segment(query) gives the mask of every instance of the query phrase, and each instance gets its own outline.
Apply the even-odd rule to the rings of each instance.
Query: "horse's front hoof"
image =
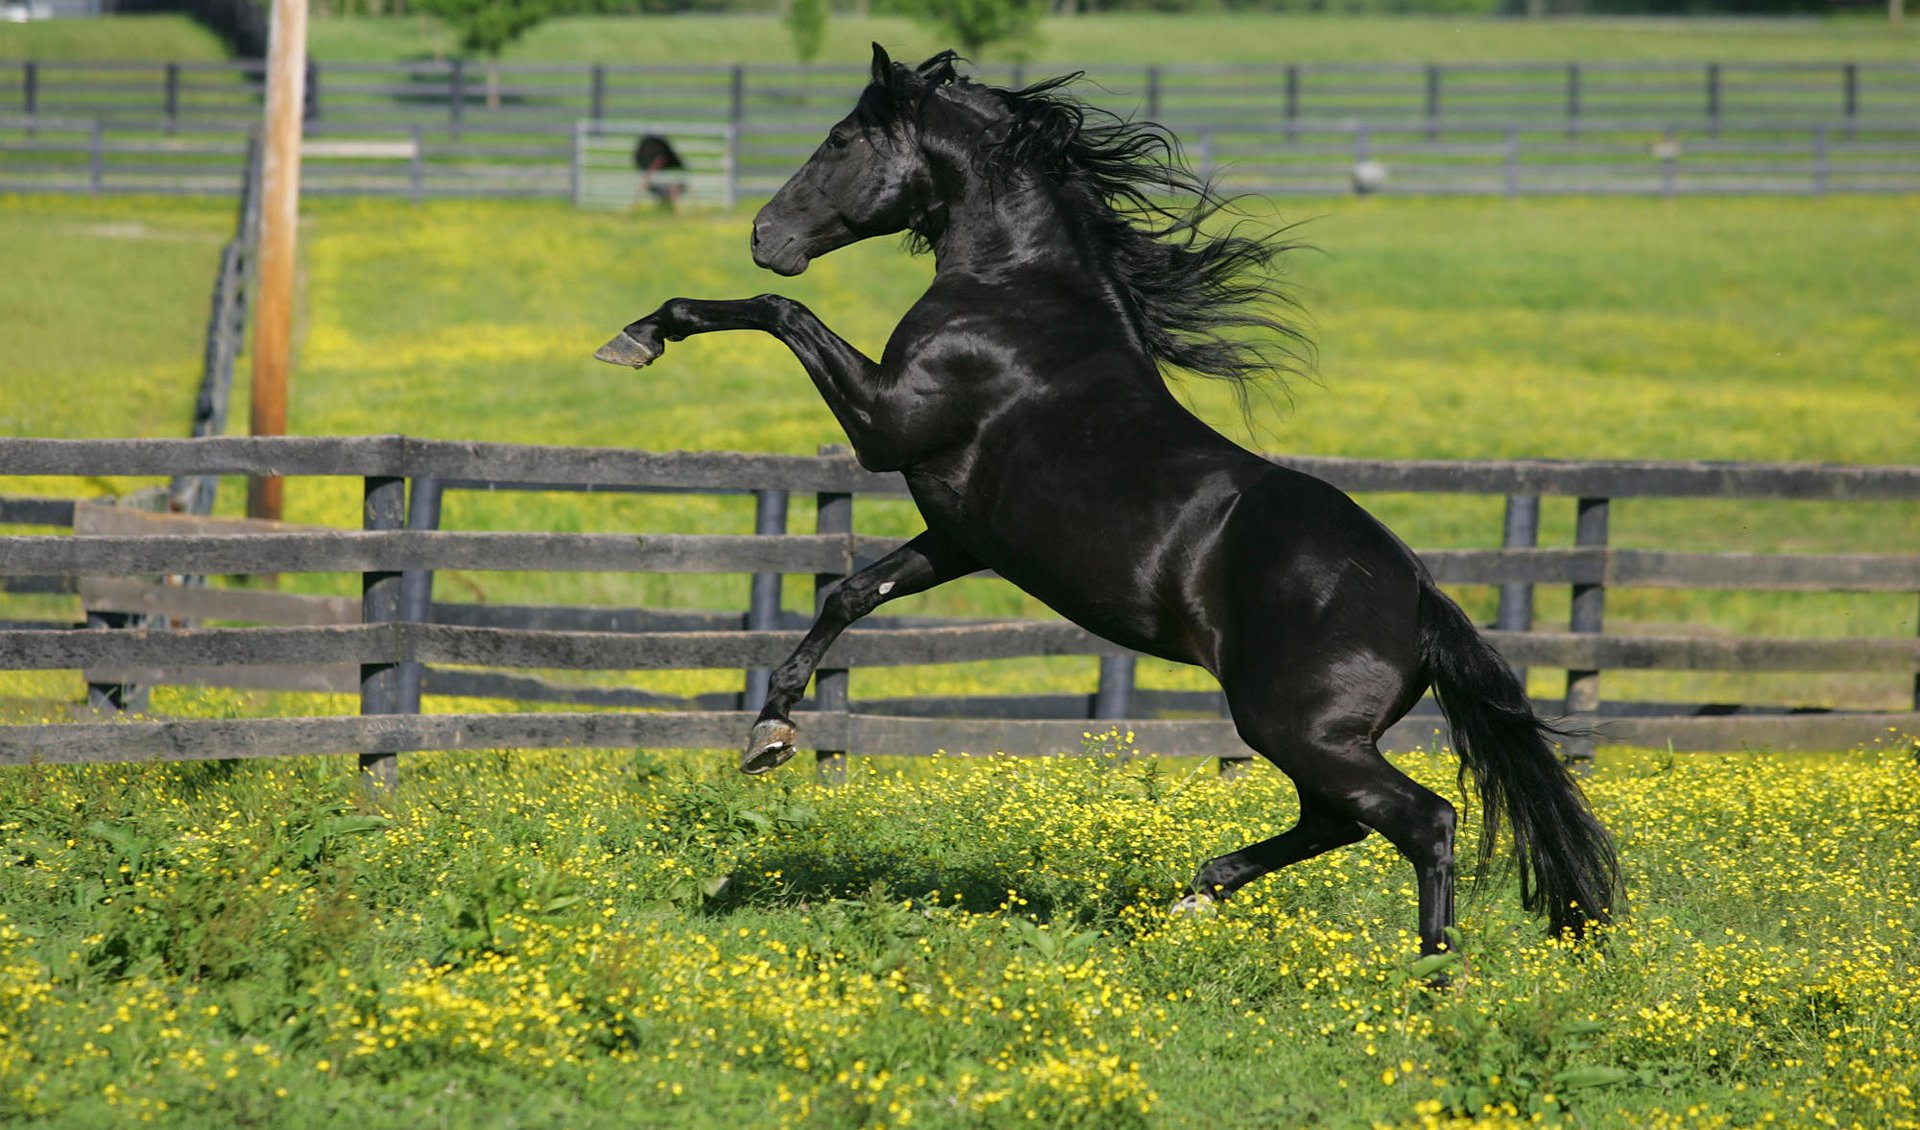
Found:
[[[1209,914],[1215,912],[1219,906],[1214,896],[1194,891],[1175,903],[1169,909],[1169,913],[1175,916]]]
[[[645,342],[623,331],[594,352],[595,360],[637,369],[644,367],[660,356],[663,351],[658,342]]]
[[[741,771],[752,776],[762,774],[783,764],[795,754],[797,733],[793,723],[780,719],[769,719],[757,723],[751,731],[748,745],[741,762]]]

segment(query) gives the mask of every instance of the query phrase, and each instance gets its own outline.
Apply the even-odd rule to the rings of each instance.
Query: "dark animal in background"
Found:
[[[1197,908],[1283,866],[1382,832],[1416,869],[1422,951],[1441,951],[1454,918],[1454,806],[1392,766],[1376,741],[1433,686],[1484,810],[1483,868],[1502,823],[1512,829],[1525,904],[1568,934],[1607,917],[1619,884],[1613,848],[1510,669],[1403,543],[1335,487],[1244,450],[1192,415],[1168,389],[1164,370],[1174,367],[1247,387],[1271,372],[1271,361],[1245,331],[1263,331],[1283,349],[1301,339],[1279,316],[1288,309],[1264,268],[1287,246],[1281,238],[1207,227],[1221,200],[1180,165],[1166,131],[1092,110],[1064,91],[1072,75],[1014,91],[963,79],[949,51],[914,68],[896,64],[875,44],[870,81],[851,113],[754,219],[753,259],[781,275],[798,275],[815,258],[862,239],[905,231],[937,257],[932,285],[896,328],[879,362],[863,356],[797,302],[774,294],[739,300],[672,299],[600,348],[600,359],[638,367],[657,359],[665,342],[724,329],[773,333],[797,355],[869,470],[902,472],[928,530],[843,582],[795,653],[778,670],[741,765],[750,774],[776,768],[796,750],[790,712],[833,639],[880,604],[989,567],[1091,632],[1149,655],[1202,666],[1221,681],[1239,734],[1295,782],[1301,811],[1291,830],[1206,863],[1180,905]]]
[[[636,204],[642,194],[651,195],[658,204],[670,208],[676,207],[684,186],[677,177],[660,175],[682,171],[687,167],[667,138],[654,134],[645,134],[637,141],[633,155],[633,165],[640,174],[640,182],[636,195]]]

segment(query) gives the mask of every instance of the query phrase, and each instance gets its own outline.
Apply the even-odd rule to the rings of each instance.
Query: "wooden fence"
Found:
[[[1094,73],[1102,106],[1163,121],[1179,136],[1192,164],[1231,192],[1325,194],[1361,190],[1398,194],[1920,192],[1920,62],[1836,63],[1657,63],[1112,67]],[[639,132],[724,128],[730,140],[728,196],[773,192],[810,153],[865,80],[862,69],[833,67],[502,65],[492,81],[457,62],[314,65],[302,189],[309,194],[568,197],[579,183],[575,129],[631,122]],[[18,111],[0,94],[0,191],[201,193],[233,190],[241,131],[259,119],[259,63],[0,63],[0,93],[17,71]],[[1068,67],[984,68],[989,81],[1015,82]]]
[[[1181,137],[1188,162],[1226,192],[1277,195],[1402,194],[1546,195],[1576,193],[1663,195],[1762,193],[1812,195],[1920,191],[1920,123],[1863,125],[1755,121],[1719,129],[1650,122],[1589,123],[1572,136],[1558,123],[1496,126],[1482,123],[1300,123],[1188,128]],[[573,137],[539,137],[505,141],[429,141],[416,127],[403,141],[310,137],[303,155],[303,191],[313,196],[577,198],[583,170]],[[188,137],[117,136],[98,121],[40,120],[32,138],[4,138],[23,123],[0,118],[0,191],[181,194],[228,193],[244,180],[245,141],[207,135]],[[826,127],[752,125],[727,134],[717,197],[768,196],[813,152]],[[647,133],[676,134],[674,123],[626,125],[631,138]],[[627,202],[642,198],[636,173],[615,195]]]
[[[0,538],[0,576],[13,591],[80,592],[91,616],[109,612],[155,617],[144,630],[13,623],[0,628],[0,669],[83,670],[98,690],[167,682],[358,691],[362,716],[0,725],[0,764],[227,758],[354,752],[377,781],[394,781],[397,753],[432,749],[598,747],[735,748],[765,692],[764,672],[798,643],[805,622],[778,607],[781,574],[813,575],[817,593],[898,542],[854,532],[854,499],[904,495],[899,476],[866,473],[843,453],[807,457],[473,444],[392,437],[87,441],[0,439],[0,476],[324,475],[364,480],[364,529],[343,531],[177,516],[84,502],[15,499],[0,504],[0,524],[73,526],[73,534]],[[1351,491],[1506,495],[1503,547],[1424,553],[1441,582],[1501,585],[1500,619],[1488,636],[1513,664],[1567,670],[1564,710],[1609,740],[1682,749],[1841,748],[1920,728],[1920,711],[1888,713],[1608,702],[1599,693],[1605,670],[1872,672],[1905,679],[1920,671],[1920,639],[1800,639],[1622,635],[1605,630],[1604,600],[1609,587],[1920,592],[1920,555],[1677,553],[1609,547],[1608,518],[1614,499],[1660,497],[1920,502],[1920,468],[1753,464],[1380,461],[1284,458]],[[1218,694],[1135,689],[1132,655],[1059,620],[933,621],[880,616],[862,623],[836,644],[798,721],[831,776],[849,753],[927,754],[939,749],[1038,754],[1077,750],[1088,729],[1128,728],[1144,752],[1245,760]],[[443,493],[463,489],[551,491],[695,491],[753,496],[756,535],[474,533],[439,528]],[[749,608],[742,613],[436,603],[434,570],[749,573]],[[1083,695],[927,698],[849,703],[847,669],[1066,655],[1101,656],[1099,687]],[[742,692],[680,698],[623,687],[570,685],[509,671],[747,669]],[[359,573],[359,599],[189,588],[164,582],[184,574]],[[451,694],[614,708],[588,712],[420,715],[421,694]],[[1575,545],[1537,546],[1541,496],[1577,498]],[[1565,630],[1535,630],[1531,600],[1537,585],[1568,586],[1573,602]],[[1428,705],[1386,735],[1390,748],[1433,745],[1441,721]],[[813,497],[814,533],[786,533],[790,502]],[[128,703],[126,694],[98,694],[95,703]],[[201,620],[260,627],[192,627]]]
[[[1629,119],[1721,125],[1748,119],[1840,122],[1913,121],[1920,113],[1920,60],[1825,62],[1603,61],[1428,64],[1358,63],[1206,65],[975,65],[972,72],[983,82],[1017,86],[1040,77],[1085,69],[1108,110],[1144,115],[1179,129],[1252,123],[1446,120],[1582,122]],[[312,124],[400,131],[416,125],[436,132],[569,131],[581,119],[696,120],[744,125],[804,122],[821,128],[845,112],[867,75],[861,66],[504,64],[480,67],[456,61],[315,63],[308,70],[308,117]],[[244,126],[257,118],[265,82],[263,61],[174,62],[0,61],[1,113],[130,121],[170,129],[202,125]]]

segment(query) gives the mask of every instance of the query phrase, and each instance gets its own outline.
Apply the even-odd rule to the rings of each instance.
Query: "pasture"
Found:
[[[1289,824],[1294,801],[1270,769],[1227,783],[1202,767],[1123,758],[1123,734],[1059,762],[858,760],[848,787],[819,791],[799,771],[748,782],[723,758],[671,752],[410,755],[403,792],[376,808],[355,790],[351,760],[7,770],[0,791],[0,1117],[22,1124],[450,1125],[1184,1126],[1258,1124],[1919,1125],[1915,763],[1909,740],[1815,758],[1605,752],[1587,788],[1620,843],[1634,907],[1607,944],[1574,952],[1544,941],[1503,877],[1462,901],[1464,967],[1443,993],[1415,978],[1411,873],[1378,838],[1257,884],[1215,917],[1169,919],[1163,907],[1201,859]],[[1317,374],[1257,407],[1251,432],[1218,388],[1184,385],[1200,412],[1260,448],[1331,455],[1621,457],[1920,462],[1911,389],[1920,347],[1907,253],[1920,237],[1910,200],[1338,201],[1287,205],[1319,250],[1290,263],[1322,347]],[[873,352],[929,271],[888,244],[851,249],[777,284],[746,260],[746,214],[589,217],[552,204],[311,202],[293,431],[800,452],[841,437],[785,350],[742,334],[686,342],[637,375],[586,359],[610,331],[673,294],[790,293]],[[231,222],[226,202],[0,200],[0,247],[26,247],[35,285],[1,291],[0,417],[21,435],[171,435],[184,430],[214,252]],[[1920,515],[1884,507],[1644,502],[1620,509],[1615,545],[1892,552],[1915,544]],[[1772,635],[1912,635],[1912,596],[1625,592],[1610,594],[1609,624],[1690,620]],[[724,499],[462,497],[448,504],[448,528],[747,532],[752,512]],[[454,574],[440,582],[465,598],[573,600],[738,608],[739,579]],[[1088,661],[857,671],[853,695],[1087,685]],[[1366,500],[1416,546],[1490,544],[1497,507],[1380,495]],[[971,615],[1038,610],[1005,587],[972,581],[917,598],[901,612]],[[255,714],[298,697],[157,689],[156,711],[201,718]],[[0,683],[9,717],[39,721],[79,695],[78,677],[32,675]],[[1609,694],[1741,694],[1765,677],[1609,676]],[[292,520],[356,525],[354,486],[304,482],[287,499]],[[1907,684],[1796,679],[1799,697],[1882,707],[1906,702]],[[1400,763],[1457,802],[1450,756],[1411,755]],[[904,506],[862,503],[862,531],[910,533]],[[1193,673],[1143,663],[1142,685],[1195,686]],[[92,492],[135,484],[61,480],[9,488]],[[1566,544],[1571,516],[1549,507],[1544,544]],[[352,700],[305,698],[300,711],[352,711]],[[144,300],[102,311],[136,277]],[[429,711],[494,708],[430,698]],[[1488,592],[1460,594],[1484,617]]]
[[[1590,1126],[1920,1125],[1916,953],[1920,766],[1892,745],[1833,758],[1609,756],[1589,791],[1621,843],[1635,914],[1601,946],[1575,951],[1544,941],[1506,881],[1469,887],[1456,986],[1433,992],[1414,979],[1410,871],[1378,837],[1253,886],[1215,917],[1172,919],[1163,907],[1194,861],[1289,822],[1293,799],[1271,771],[1234,782],[1152,761],[860,763],[850,786],[822,792],[795,773],[749,782],[724,765],[656,754],[416,755],[394,808],[373,812],[355,797],[350,760],[9,771],[0,781],[6,863],[0,875],[0,1113],[11,1125],[167,1124],[429,1126],[1115,1126],[1540,1124]],[[1452,759],[1416,756],[1402,762],[1433,787],[1451,791]]]
[[[1250,433],[1221,389],[1196,380],[1182,386],[1202,413],[1244,441],[1271,451],[1374,457],[1688,458],[1919,463],[1910,378],[1919,349],[1905,251],[1920,239],[1909,202],[1899,201],[1305,201],[1263,221],[1308,219],[1301,236],[1320,247],[1289,262],[1322,347],[1317,374],[1258,406]],[[290,426],[305,435],[399,432],[427,437],[808,453],[842,436],[788,352],[746,333],[690,340],[638,375],[594,363],[587,354],[612,331],[673,294],[746,295],[778,285],[873,354],[931,268],[884,241],[827,258],[798,280],[774,280],[746,257],[746,213],[670,217],[581,215],[556,204],[310,202],[303,337]],[[96,332],[82,289],[109,287],[117,259],[144,246],[173,264],[181,285],[153,293],[197,328],[200,278],[186,250],[203,231],[208,264],[226,220],[220,205],[37,201],[0,204],[0,222],[44,232],[31,268],[47,285],[0,297],[0,303],[30,303],[38,330],[0,364],[0,414],[27,435],[182,435],[199,347],[188,333],[143,333],[137,363]],[[1619,508],[1613,541],[1627,547],[1898,553],[1920,540],[1920,514],[1889,505],[1735,504],[1648,500]],[[1687,619],[1758,635],[1912,635],[1917,610],[1904,596],[1641,592],[1612,596],[1609,621],[1653,626]],[[461,497],[449,503],[447,528],[748,533],[752,508],[726,499]],[[535,595],[517,578],[455,572],[442,580],[458,596],[738,608],[742,586],[735,578],[546,576]],[[1634,675],[1613,684],[1622,696],[1767,696],[1789,685],[1808,700],[1886,708],[1911,692],[1888,678]],[[1091,660],[1055,660],[855,675],[855,697],[967,689],[1081,689]],[[1500,526],[1497,500],[1379,496],[1366,500],[1415,547],[1490,545]],[[901,603],[902,612],[933,615],[1036,614],[1040,609],[1004,585],[972,580]],[[359,500],[351,484],[302,481],[288,495],[290,520],[357,525]],[[903,537],[918,528],[904,503],[861,504],[862,531]],[[1200,688],[1195,672],[1147,663],[1142,686]],[[1548,505],[1543,545],[1570,542],[1571,504]],[[34,379],[58,353],[70,397],[48,398]],[[682,693],[721,689],[728,675],[674,676],[658,686]],[[137,214],[153,239],[87,235]],[[1564,594],[1541,592],[1542,621],[1564,618]],[[1476,615],[1491,616],[1490,590],[1462,591]],[[810,608],[808,585],[789,582],[788,608]],[[127,394],[151,397],[148,411],[119,412]],[[1558,692],[1545,671],[1536,691]]]

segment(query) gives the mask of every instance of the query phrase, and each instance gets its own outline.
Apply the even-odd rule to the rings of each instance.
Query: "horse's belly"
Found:
[[[963,497],[941,485],[926,489],[915,485],[912,492],[928,526],[964,546],[975,559],[1070,621],[1121,646],[1173,661],[1210,665],[1211,654],[1198,613],[1205,564],[1198,554],[1177,552],[1181,544],[1194,548],[1190,531],[1162,523],[1141,523],[1139,510],[1083,498],[1073,504],[1053,504],[1029,495],[1013,506]]]

